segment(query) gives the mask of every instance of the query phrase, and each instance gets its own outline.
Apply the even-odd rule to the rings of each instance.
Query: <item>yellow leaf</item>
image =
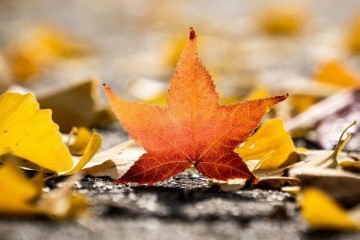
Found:
[[[360,51],[360,15],[358,14],[352,22],[348,28],[347,33],[345,39],[346,45],[347,43],[347,48],[353,53],[358,54]]]
[[[184,38],[183,34],[177,34],[166,42],[165,44],[164,42],[164,51],[165,55],[163,59],[164,59],[164,65],[167,67],[171,68],[175,67],[182,52],[186,45],[189,39],[185,38]],[[198,43],[198,48],[201,49],[202,45],[201,39]]]
[[[340,87],[353,87],[358,85],[358,81],[356,75],[348,69],[338,61],[334,60],[331,61],[327,62],[326,62],[315,75],[315,80],[325,83],[336,85]]]
[[[63,219],[87,217],[88,215],[88,205],[87,200],[84,195],[73,193],[72,188],[76,181],[80,180],[80,175],[74,175],[69,178],[63,182],[63,186],[43,195],[40,200],[37,206],[38,211],[54,219]]]
[[[149,103],[161,105],[166,105],[167,95],[167,87],[166,82],[159,81],[154,79],[146,78],[140,78],[130,83],[128,88],[128,92],[133,96],[138,99],[145,101]]]
[[[81,128],[73,128],[70,133],[70,137],[68,146],[70,151],[72,155],[83,155],[86,148],[92,136],[92,134],[88,129],[84,127],[79,127]]]
[[[91,78],[81,83],[64,89],[60,89],[38,97],[41,108],[51,109],[53,112],[53,119],[60,127],[60,132],[70,132],[73,127],[79,127],[84,126],[88,127],[105,126],[112,122],[115,119],[109,108],[101,106],[100,99],[101,99],[100,94],[98,91],[97,82]]]
[[[43,215],[58,219],[83,217],[87,210],[88,206],[85,196],[78,194],[72,193],[72,187],[75,181],[79,180],[79,176],[75,176],[64,182],[63,186],[48,193],[42,193],[43,180],[42,174],[39,174],[32,179],[27,179],[17,166],[12,163],[11,159],[7,159],[4,164],[0,167],[0,191],[1,195],[0,202],[0,214],[10,214],[34,216],[35,215]]]
[[[147,102],[151,104],[157,104],[155,105],[165,106],[166,104],[166,103],[168,96],[167,92],[165,92],[155,98],[148,101]]]
[[[262,87],[257,87],[255,88],[246,96],[244,100],[253,100],[261,98],[266,98],[270,96],[269,92],[266,88]]]
[[[289,5],[273,5],[275,6],[270,6],[266,8],[262,15],[260,19],[260,24],[263,30],[271,34],[279,35],[283,35],[292,34],[299,32],[305,21],[306,13],[305,9],[301,6]]]
[[[85,44],[78,42],[74,39],[70,38],[66,33],[59,29],[52,27],[42,27],[36,29],[31,32],[31,37],[27,42],[23,42],[23,47],[28,50],[26,51],[34,57],[38,56],[42,54],[43,55],[50,58],[55,57],[65,57],[81,55],[88,51]]]
[[[23,95],[16,93],[4,93],[0,98],[0,155],[9,154],[26,159],[42,167],[55,172],[60,172],[67,171],[72,168],[73,162],[70,153],[65,145],[62,141],[62,138],[57,125],[51,120],[51,110],[40,110],[39,105],[32,94]]]
[[[60,58],[75,56],[80,55],[88,51],[86,46],[82,43],[77,42],[67,36],[67,34],[53,27],[43,27],[28,31],[24,37],[17,41],[12,47],[8,49],[7,58],[10,64],[10,67],[15,77],[22,83],[27,83],[29,79],[40,72],[43,68],[53,64],[53,62]]]
[[[23,84],[28,84],[30,78],[40,73],[40,66],[30,57],[25,54],[21,52],[15,52],[8,55],[10,56],[6,57],[8,58],[9,64],[11,71],[16,78],[19,79],[18,81]]]
[[[0,168],[0,212],[7,214],[33,214],[37,212],[37,211],[33,205],[36,199],[39,195],[43,189],[37,187],[33,182],[26,179],[19,169],[14,165],[10,159],[7,159],[4,164]]]
[[[26,178],[17,166],[14,165],[12,161],[4,156],[1,157],[5,159],[4,164],[0,166],[0,213],[5,214],[34,216],[35,215],[42,215],[57,219],[61,219],[87,217],[88,202],[85,196],[78,194],[72,192],[72,187],[76,181],[81,178],[77,175],[73,176],[64,182],[62,187],[58,188],[47,193],[43,193],[42,190],[44,180],[42,174],[39,174],[31,179]]]
[[[62,174],[63,175],[71,175],[76,173],[82,169],[94,156],[97,153],[101,146],[102,142],[102,140],[99,134],[97,133],[93,133],[84,151],[84,154],[83,154],[74,168],[67,172]],[[72,157],[75,159],[76,159],[76,157]]]
[[[239,146],[235,150],[243,159],[245,161],[257,159],[262,159],[268,155],[268,157],[262,161],[260,166],[256,169],[277,169],[291,164],[297,162],[298,159],[295,153],[295,148],[291,138],[290,134],[285,130],[283,120],[280,118],[276,118],[267,122],[258,129],[257,132],[250,137],[248,139],[244,144]]]
[[[360,162],[358,161],[356,161],[348,159],[349,160],[346,160],[339,162],[339,166],[343,169],[347,171],[356,172],[360,172]]]
[[[226,105],[230,104],[243,100],[243,101],[259,99],[260,98],[266,98],[270,96],[268,91],[266,88],[262,87],[255,87],[255,88],[251,90],[248,94],[242,98],[241,98],[235,94],[232,94],[227,96],[223,96],[219,99],[219,103],[222,105]]]
[[[172,39],[166,44],[165,43],[166,47],[165,53],[166,53],[165,62],[170,68],[175,67],[182,52],[187,43],[187,38],[185,38],[181,35],[182,36],[177,36],[176,38]]]
[[[297,94],[295,95],[291,95],[290,97],[291,105],[295,114],[298,114],[303,112],[309,108],[319,100],[319,98],[315,96],[301,94]]]
[[[312,227],[316,229],[321,229],[352,230],[359,229],[359,224],[358,224],[350,218],[347,212],[333,200],[321,191],[315,188],[309,188],[304,191],[301,201],[302,213],[303,216],[310,225]]]

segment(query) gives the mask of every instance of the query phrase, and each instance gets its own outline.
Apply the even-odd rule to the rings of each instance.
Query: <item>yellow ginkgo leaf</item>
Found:
[[[84,153],[81,157],[77,157],[73,156],[73,160],[77,161],[77,163],[74,168],[71,169],[71,170],[61,174],[62,175],[71,175],[76,173],[80,171],[94,156],[98,151],[100,148],[102,143],[102,139],[98,133],[93,133],[90,139],[87,144],[86,149],[85,147]]]
[[[78,220],[83,220],[80,218],[85,218],[85,220],[89,217],[88,206],[88,202],[85,196],[81,194],[75,193],[72,190],[75,183],[81,179],[81,175],[75,175],[70,177],[63,182],[61,187],[51,191],[47,193],[44,193],[36,206],[39,212],[53,219],[66,219],[75,218]]]
[[[175,67],[180,56],[183,50],[187,43],[187,39],[185,38],[181,35],[182,36],[176,36],[178,37],[171,39],[166,45],[165,43],[166,48],[165,51],[166,55],[164,59],[165,59],[165,64],[170,67]]]
[[[43,68],[53,64],[57,60],[61,58],[71,57],[75,56],[82,55],[88,51],[88,46],[75,40],[70,38],[66,33],[52,26],[53,27],[40,27],[29,31],[21,37],[19,39],[15,44],[8,49],[7,54],[7,59],[13,74],[20,83],[28,83],[31,78],[42,71]]]
[[[165,106],[166,104],[166,103],[168,96],[167,92],[165,92],[155,98],[148,101],[148,103],[153,104],[155,104],[161,106]]]
[[[37,212],[33,204],[40,193],[41,193],[42,189],[37,187],[36,184],[28,179],[26,179],[18,168],[12,163],[11,159],[6,159],[5,163],[0,166],[0,212],[7,214],[33,214]]]
[[[284,35],[293,34],[299,32],[305,21],[306,13],[305,9],[301,6],[287,5],[274,5],[266,8],[262,15],[260,19],[260,25],[263,30],[270,34],[279,35]]]
[[[188,41],[188,39],[183,37],[185,36],[181,33],[182,34],[176,34],[172,37],[166,42],[164,44],[164,58],[163,56],[165,66],[170,68],[174,68],[176,65],[180,56]],[[200,48],[201,50],[203,43],[202,45],[201,39],[198,43],[199,50]]]
[[[38,97],[41,108],[51,109],[53,112],[53,119],[60,127],[60,132],[70,132],[73,127],[78,127],[83,126],[90,127],[105,126],[111,123],[115,119],[108,107],[102,106],[100,92],[99,94],[97,81],[92,79],[87,79],[79,84],[61,89],[57,89],[56,91],[47,93]]]
[[[348,230],[352,230],[359,229],[360,225],[350,218],[347,212],[331,198],[321,191],[315,188],[309,188],[303,192],[301,200],[302,214],[305,219],[310,225],[312,227],[316,229]]]
[[[33,216],[38,215],[47,216],[55,219],[80,218],[87,217],[87,213],[88,205],[87,200],[84,195],[73,193],[72,188],[74,182],[80,180],[80,175],[75,175],[66,180],[60,188],[51,191],[47,193],[43,193],[42,189],[44,181],[42,173],[29,180],[12,161],[9,155],[6,155],[9,157],[3,156],[4,164],[0,166],[0,214],[11,215]]]
[[[353,87],[358,85],[358,81],[356,75],[348,69],[338,61],[337,60],[333,60],[323,64],[323,65],[315,75],[315,80],[325,83],[330,84],[336,85],[340,87]]]
[[[244,99],[245,100],[253,100],[261,98],[266,98],[270,96],[269,92],[266,88],[262,87],[257,87],[253,89]]]
[[[345,35],[345,44],[348,46],[346,46],[350,52],[357,54],[360,52],[360,15],[358,14],[357,14],[350,24]]]
[[[270,96],[269,92],[266,88],[258,86],[251,90],[247,95],[242,98],[236,95],[237,94],[232,94],[228,96],[223,96],[219,99],[219,103],[222,105],[234,104],[233,103],[243,100],[241,101],[253,100],[261,98],[266,98]]]
[[[92,136],[92,135],[91,131],[84,127],[76,128],[75,126],[71,131],[70,133],[68,145],[70,151],[72,155],[83,155],[88,144]]]
[[[66,146],[62,141],[62,137],[59,131],[59,127],[51,120],[51,110],[40,110],[37,102],[33,94],[22,95],[17,93],[11,93],[7,92],[0,96],[0,155],[9,154],[26,159],[46,169],[56,172],[60,172],[67,171],[72,168],[73,162],[69,151]]]
[[[291,105],[294,113],[297,114],[301,113],[303,112],[309,108],[319,100],[319,98],[315,96],[300,94],[296,94],[290,96]]]
[[[72,38],[65,32],[52,26],[50,27],[40,27],[33,30],[29,34],[31,37],[27,39],[28,40],[23,42],[23,49],[26,49],[26,52],[34,57],[38,56],[39,58],[39,53],[47,57],[66,57],[73,56],[82,55],[88,51],[88,46],[82,42],[80,42]]]
[[[168,96],[167,90],[167,86],[166,82],[161,81],[149,78],[139,78],[129,84],[127,91],[134,97],[140,100],[145,101],[149,103],[160,105],[166,105],[166,101]]]
[[[257,159],[261,159],[265,158],[261,163],[256,169],[277,169],[289,165],[298,161],[298,157],[295,153],[295,148],[293,142],[289,133],[285,130],[283,120],[280,118],[276,118],[267,122],[258,129],[257,132],[250,137],[248,139],[244,144],[236,148],[235,150],[242,158],[245,161]]]

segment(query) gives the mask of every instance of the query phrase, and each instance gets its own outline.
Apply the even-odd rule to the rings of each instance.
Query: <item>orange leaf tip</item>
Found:
[[[190,27],[189,38],[190,42],[191,41],[195,40],[197,36],[196,37],[196,33],[193,27]]]
[[[111,92],[112,91],[110,87],[105,83],[103,83],[103,87],[106,92]]]

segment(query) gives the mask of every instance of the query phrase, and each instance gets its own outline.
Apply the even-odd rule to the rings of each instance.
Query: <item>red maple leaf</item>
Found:
[[[233,150],[249,136],[259,124],[263,116],[276,104],[286,99],[287,95],[278,96],[222,106],[218,104],[219,98],[212,80],[208,72],[197,56],[196,33],[191,27],[189,41],[181,56],[171,82],[167,104],[165,108],[159,106],[125,100],[116,95],[108,86],[104,85],[109,101],[113,110],[123,127],[135,141],[142,145],[147,152],[116,182],[121,183],[133,182],[141,184],[153,184],[167,179],[183,171],[193,165],[202,174],[211,179],[226,181],[232,179],[247,179],[253,182],[255,178],[240,157]]]

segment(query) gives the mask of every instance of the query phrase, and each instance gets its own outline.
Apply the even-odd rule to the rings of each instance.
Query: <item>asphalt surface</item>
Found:
[[[77,191],[88,194],[91,200],[93,218],[85,226],[73,221],[53,222],[46,219],[28,219],[0,217],[0,239],[36,239],[43,240],[51,238],[56,240],[69,239],[359,239],[360,234],[352,233],[321,231],[311,231],[301,217],[295,199],[291,194],[268,190],[254,189],[249,189],[232,192],[222,192],[216,187],[210,187],[206,179],[194,173],[183,173],[164,183],[148,187],[134,187],[127,185],[114,185],[112,180],[105,178],[95,178],[88,176],[76,184]],[[48,187],[54,187],[64,179],[56,179],[48,182]]]

